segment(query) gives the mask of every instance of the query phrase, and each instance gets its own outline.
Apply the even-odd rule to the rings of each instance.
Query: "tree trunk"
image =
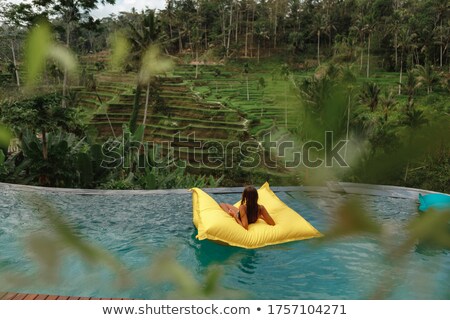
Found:
[[[223,47],[226,48],[226,30],[225,19],[226,17],[225,6],[223,10],[222,22],[222,26],[223,42]]]
[[[228,37],[226,49],[226,54],[227,58],[229,56],[229,52],[231,36],[232,27],[233,9],[233,3],[231,3],[230,12],[229,28],[228,33]]]
[[[19,73],[18,71],[16,58],[15,53],[14,42],[15,41],[11,40],[11,47],[13,59],[13,63],[15,71],[16,82],[18,87],[20,87],[20,82]]]
[[[249,86],[248,75],[246,75],[246,81],[247,95],[247,101],[248,101],[250,100],[249,95]]]
[[[259,65],[260,59],[260,40],[258,40],[257,51],[257,62]]]
[[[347,150],[348,143],[349,137],[349,132],[350,116],[351,98],[351,96],[349,92],[348,101],[347,119],[346,132],[346,141],[344,153],[344,160],[346,160]]]
[[[317,58],[318,64],[320,67],[320,29],[317,33]]]
[[[196,64],[195,79],[198,79],[199,68],[198,53],[198,47],[196,50]]]
[[[66,65],[64,68],[63,93],[62,91],[62,106],[64,109],[67,105],[67,100],[66,102],[67,96],[68,76],[68,71]],[[70,22],[68,22],[66,28],[66,46],[69,51],[70,48]]]
[[[139,114],[140,104],[140,98],[142,90],[142,86],[138,83],[136,87],[136,89],[134,99],[132,114],[131,114],[129,126],[130,131],[133,133],[136,131],[137,125],[137,119]]]
[[[398,64],[398,47],[397,32],[395,32],[394,40],[395,52],[395,70],[397,70]]]
[[[442,18],[441,19],[441,28],[440,33],[441,31],[440,40],[441,38],[440,45],[440,68],[442,68],[443,64],[443,34],[442,36],[443,31]]]
[[[362,73],[363,65],[363,52],[364,50],[362,46],[360,48],[361,53],[360,58],[360,73]]]
[[[277,31],[278,25],[277,21],[278,7],[278,1],[275,1],[275,6],[274,23],[274,50],[277,46]]]
[[[179,53],[182,53],[183,47],[182,40],[182,36],[181,29],[177,30],[180,32],[178,32],[179,48]]]
[[[150,80],[147,85],[146,97],[146,101],[144,111],[144,113],[142,125],[145,127],[147,115],[149,102],[149,96],[150,84]]]
[[[285,95],[284,93],[285,101],[285,127],[287,131],[288,125],[288,119],[287,121],[288,116],[288,112],[287,97],[287,87],[286,85],[284,91]]]
[[[367,61],[367,78],[369,78],[370,72],[370,39],[371,41],[370,37],[370,33],[369,32],[368,39],[368,44]]]
[[[400,64],[400,71],[399,86],[398,95],[401,95],[402,79],[403,63],[403,49],[401,53]]]
[[[42,128],[41,135],[42,133],[42,148],[43,158],[45,161],[48,160],[48,146],[47,141],[46,132],[45,128]]]
[[[255,14],[256,6],[253,6],[252,15],[252,25],[251,40],[251,44],[250,57],[253,58],[254,41],[254,30]]]
[[[249,15],[247,10],[246,18],[246,22],[245,37],[245,57],[248,57],[248,35],[249,29],[248,30],[249,19]]]
[[[239,25],[240,16],[238,8],[236,8],[236,21],[235,38],[235,44],[239,43],[238,42],[238,39]]]

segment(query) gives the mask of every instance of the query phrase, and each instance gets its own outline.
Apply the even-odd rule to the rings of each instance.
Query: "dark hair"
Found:
[[[258,219],[258,213],[259,209],[258,202],[258,194],[256,189],[252,186],[246,186],[242,194],[241,206],[242,205],[246,204],[246,210],[248,222],[249,224],[252,223],[256,222]]]

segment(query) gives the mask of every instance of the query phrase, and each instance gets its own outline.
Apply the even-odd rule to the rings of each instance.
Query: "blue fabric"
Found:
[[[450,197],[449,195],[441,194],[432,194],[424,195],[419,194],[419,211],[423,212],[431,208],[441,210],[450,210]]]

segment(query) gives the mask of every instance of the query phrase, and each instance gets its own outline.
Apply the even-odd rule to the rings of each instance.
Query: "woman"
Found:
[[[275,222],[274,221],[267,211],[262,205],[258,205],[258,194],[256,189],[252,186],[246,186],[243,192],[241,202],[239,209],[230,204],[220,203],[221,208],[235,218],[236,221],[248,231],[248,224],[254,223],[259,219],[257,218],[262,218],[268,225],[274,226]]]

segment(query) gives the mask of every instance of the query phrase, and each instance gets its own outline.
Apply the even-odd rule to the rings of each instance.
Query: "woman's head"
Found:
[[[259,208],[258,207],[258,194],[256,189],[252,186],[246,186],[243,191],[242,196],[241,205],[246,205],[247,216],[248,220],[249,223],[253,223],[257,221]]]

